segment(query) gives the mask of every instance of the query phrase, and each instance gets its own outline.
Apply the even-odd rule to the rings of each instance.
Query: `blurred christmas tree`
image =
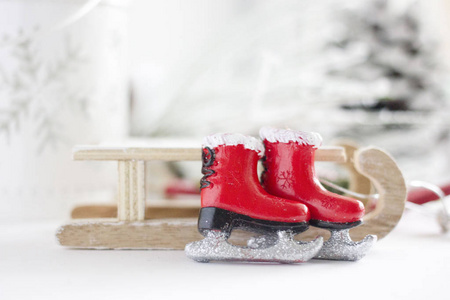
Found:
[[[374,1],[365,1],[364,5],[354,10],[345,10],[342,14],[341,20],[344,25],[340,34],[329,46],[334,51],[341,52],[342,59],[348,62],[344,69],[336,68],[330,68],[329,75],[346,78],[354,83],[356,81],[368,83],[377,88],[360,99],[343,105],[343,109],[360,109],[368,111],[378,111],[382,110],[397,111],[419,110],[424,111],[435,110],[438,106],[443,104],[443,97],[441,77],[441,71],[436,61],[436,44],[427,40],[417,14],[417,3],[413,3],[407,6],[405,10],[397,11],[390,8],[387,0],[376,0]],[[356,54],[358,59],[353,58]]]
[[[448,114],[447,100],[444,92],[446,73],[437,53],[438,48],[431,35],[427,33],[417,11],[420,7],[416,1],[409,1],[403,10],[393,9],[392,2],[384,0],[372,0],[351,10],[346,10],[341,13],[340,19],[343,25],[337,32],[336,38],[326,46],[326,52],[330,55],[342,59],[338,66],[331,65],[328,74],[329,80],[336,80],[349,87],[340,106],[341,118],[352,121],[343,122],[336,134],[340,136],[347,136],[366,144],[376,144],[390,151],[397,159],[409,178],[419,178],[441,182],[446,175],[450,160],[447,156],[449,143]],[[363,88],[352,88],[356,85]]]

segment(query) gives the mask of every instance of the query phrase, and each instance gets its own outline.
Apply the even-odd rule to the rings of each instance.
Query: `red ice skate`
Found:
[[[322,245],[321,238],[310,243],[300,243],[293,240],[291,236],[304,231],[308,228],[309,215],[308,208],[299,202],[280,198],[269,194],[263,189],[258,180],[257,169],[258,160],[263,156],[264,148],[261,142],[252,137],[248,137],[240,134],[215,134],[205,138],[203,148],[203,163],[202,172],[204,176],[201,181],[201,209],[198,222],[198,229],[206,238],[201,241],[192,243],[186,246],[187,255],[197,261],[226,260],[296,262],[305,261],[313,257],[319,250]],[[240,247],[229,244],[227,240],[232,230],[238,228],[264,234],[268,243],[254,243],[248,247]]]
[[[322,144],[320,134],[289,130],[281,130],[269,128],[262,128],[260,134],[265,146],[265,157],[263,161],[265,169],[261,177],[262,184],[266,191],[272,195],[297,201],[308,206],[311,218],[309,223],[313,226],[326,229],[331,232],[331,238],[323,244],[324,246],[316,258],[347,260],[356,260],[361,259],[376,240],[376,236],[368,236],[362,241],[358,243],[352,242],[348,234],[349,229],[361,224],[364,213],[364,206],[360,201],[330,192],[323,188],[315,174],[314,161],[315,150]]]

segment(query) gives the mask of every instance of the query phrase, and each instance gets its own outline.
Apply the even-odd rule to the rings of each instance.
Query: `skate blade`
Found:
[[[339,231],[331,231],[331,238],[324,243],[322,248],[319,252],[317,256],[314,257],[317,259],[338,260],[349,261],[355,261],[359,260],[364,257],[377,240],[377,235],[367,235],[363,240],[356,242],[352,241],[349,235],[349,230],[343,230]]]
[[[306,243],[300,243],[293,240],[292,234],[284,231],[278,232],[278,237],[277,242],[266,247],[263,246],[256,248],[235,246],[228,243],[226,233],[210,231],[203,240],[190,243],[185,248],[185,252],[188,257],[198,262],[221,261],[265,262],[290,263],[298,263],[307,261],[313,258],[320,250],[323,244],[323,238],[319,237],[313,241]]]

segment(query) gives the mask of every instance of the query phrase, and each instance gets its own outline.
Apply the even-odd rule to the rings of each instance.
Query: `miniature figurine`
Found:
[[[263,159],[264,171],[261,177],[261,181],[264,188],[268,193],[276,196],[297,201],[308,206],[311,218],[308,223],[313,226],[329,230],[331,234],[331,238],[325,242],[320,252],[315,258],[339,260],[357,260],[363,257],[378,238],[374,235],[369,235],[359,242],[353,242],[349,236],[349,229],[362,224],[362,218],[364,214],[364,205],[358,200],[332,193],[323,188],[315,174],[314,161],[315,151],[321,144],[322,139],[319,134],[306,132],[268,128],[261,128],[260,135],[265,146],[265,155]]]
[[[206,262],[213,260],[253,261],[261,261],[287,263],[302,262],[306,261],[317,255],[323,244],[323,239],[320,237],[310,242],[301,242],[293,240],[293,236],[308,229],[310,216],[307,206],[296,200],[289,200],[268,194],[262,187],[258,179],[257,170],[257,162],[264,154],[264,147],[262,142],[252,137],[236,134],[216,134],[205,137],[203,144],[203,163],[202,172],[204,176],[201,181],[201,209],[198,221],[198,230],[206,239],[188,244],[185,249],[187,256],[197,261]],[[263,234],[263,236],[253,240],[247,247],[243,247],[232,245],[227,241],[233,229],[237,228]]]
[[[265,150],[262,143],[240,135],[217,135],[218,141],[213,137],[206,140],[204,150],[194,147],[132,147],[84,146],[74,149],[73,156],[75,160],[117,161],[118,165],[118,205],[84,205],[76,207],[72,212],[72,218],[79,220],[65,224],[58,229],[57,236],[60,245],[73,248],[96,249],[186,249],[189,256],[197,260],[229,259],[262,260],[285,262],[305,261],[319,251],[323,240],[306,245],[292,241],[292,235],[306,229],[311,216],[313,225],[321,225],[313,220],[346,224],[353,221],[344,218],[349,216],[340,205],[340,198],[324,197],[320,189],[315,195],[331,201],[325,206],[331,209],[325,213],[319,214],[314,201],[279,198],[270,195],[260,186],[256,173],[256,162]],[[392,231],[400,220],[404,211],[407,191],[405,181],[400,169],[389,154],[375,147],[358,148],[349,155],[347,164],[358,175],[350,177],[350,185],[354,184],[355,190],[368,192],[365,185],[363,190],[357,185],[364,181],[360,178],[368,179],[377,192],[376,208],[364,216],[364,225],[352,229],[352,237],[359,240],[374,233],[380,240]],[[198,239],[198,223],[191,216],[193,210],[199,208],[171,203],[154,204],[151,200],[146,207],[145,178],[145,161],[200,161],[203,154],[205,176],[202,181],[203,203],[204,208],[217,206],[217,210],[209,208],[202,213],[200,230],[211,238],[185,246]],[[247,242],[247,247],[234,247],[226,242],[232,228],[244,228],[253,231],[263,232],[264,236],[251,238]],[[313,152],[316,161],[345,162],[345,149],[338,147],[330,148],[322,147]],[[277,164],[298,164],[299,169],[304,168],[312,174],[305,179],[310,189],[317,183],[313,178],[312,157],[304,166],[287,152],[286,159],[277,157]],[[322,234],[323,229],[312,226],[301,236],[308,240]],[[279,174],[280,180],[277,184],[293,189],[291,177],[296,174]],[[273,166],[268,159],[266,176],[270,176]],[[266,156],[271,157],[272,151],[268,140]],[[364,249],[355,251],[356,247],[347,247],[354,253],[365,253]],[[208,224],[208,218],[212,218],[215,224]],[[291,196],[300,195],[301,191],[296,191]],[[361,210],[356,221],[360,221],[362,214]],[[334,249],[328,241],[330,252]],[[218,250],[228,254],[218,255]],[[221,213],[219,208],[230,213]],[[337,220],[326,219],[331,216]],[[371,243],[364,243],[365,248]],[[290,140],[282,140],[288,144]],[[291,147],[299,147],[293,143]]]

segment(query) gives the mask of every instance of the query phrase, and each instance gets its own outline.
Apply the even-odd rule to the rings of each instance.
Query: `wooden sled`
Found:
[[[174,161],[201,161],[201,148],[123,148],[87,147],[75,149],[74,160],[101,160],[118,161],[119,185],[117,207],[111,205],[101,206],[86,206],[75,208],[71,215],[75,217],[89,216],[91,219],[74,219],[72,223],[61,226],[56,235],[60,245],[68,247],[94,249],[184,249],[186,244],[203,238],[197,231],[197,214],[201,204],[185,204],[181,203],[169,205],[157,203],[146,207],[145,194],[145,162],[151,160]],[[377,206],[364,217],[364,224],[350,230],[350,235],[356,242],[369,234],[376,234],[380,240],[387,235],[397,224],[402,216],[406,199],[406,185],[401,172],[392,157],[378,148],[370,147],[357,149],[348,145],[344,147],[322,147],[316,151],[316,161],[330,161],[344,164],[350,171],[350,188],[359,192],[369,192],[374,188],[379,195]],[[329,231],[312,227],[298,236],[299,239],[311,239],[319,235],[329,237]],[[232,240],[240,245],[250,236],[246,231],[232,235]]]

